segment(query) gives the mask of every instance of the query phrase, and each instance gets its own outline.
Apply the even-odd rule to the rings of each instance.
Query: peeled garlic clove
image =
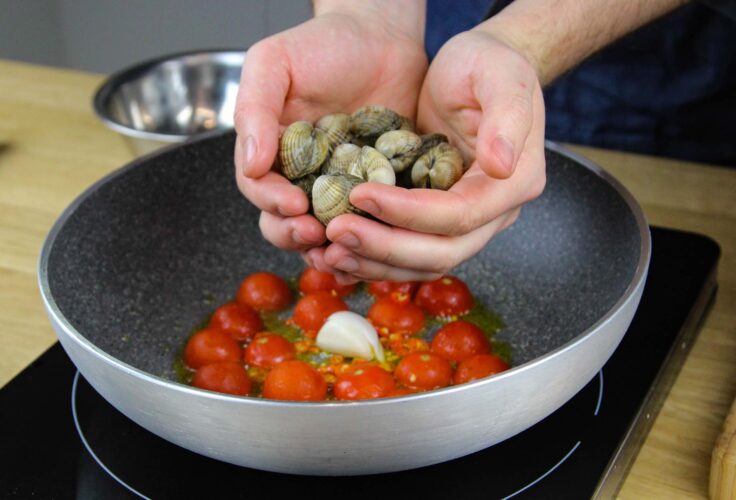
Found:
[[[367,319],[356,313],[349,311],[341,311],[331,314],[325,323],[319,331],[316,340],[316,344],[321,350],[350,357],[357,357],[367,360],[377,359],[380,363],[385,360],[384,352],[376,331]]]

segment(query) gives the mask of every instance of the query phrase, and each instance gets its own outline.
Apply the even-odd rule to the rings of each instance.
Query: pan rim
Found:
[[[189,395],[236,404],[273,407],[316,408],[348,408],[387,405],[436,397],[457,392],[478,389],[486,385],[497,384],[506,379],[532,369],[550,359],[560,356],[576,347],[614,321],[618,313],[626,308],[627,304],[636,299],[637,292],[643,285],[646,278],[651,254],[651,238],[648,222],[641,207],[628,189],[619,181],[599,165],[559,144],[545,139],[545,148],[572,160],[604,180],[620,195],[634,217],[639,230],[640,242],[639,248],[640,252],[635,273],[623,293],[608,311],[589,327],[562,345],[542,355],[494,376],[468,383],[415,394],[373,400],[305,402],[272,400],[248,396],[236,396],[200,389],[155,375],[138,368],[115,357],[98,347],[77,330],[65,317],[52,295],[48,277],[48,263],[56,238],[68,220],[82,203],[100,187],[155,157],[169,152],[176,148],[189,146],[203,141],[216,139],[234,133],[228,130],[206,133],[185,145],[173,144],[137,158],[123,166],[107,174],[85,189],[60,215],[45,238],[38,261],[38,284],[44,305],[51,319],[67,336],[84,350],[120,370],[145,382]]]

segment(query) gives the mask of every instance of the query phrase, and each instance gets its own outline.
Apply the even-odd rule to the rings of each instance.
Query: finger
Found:
[[[327,235],[328,239],[359,256],[373,261],[380,262],[392,267],[410,269],[424,272],[445,273],[481,250],[491,237],[507,226],[507,220],[514,218],[519,209],[513,209],[476,230],[461,236],[451,237],[415,232],[389,226],[354,215],[347,215],[336,218],[327,226]],[[329,265],[349,273],[354,271],[344,263],[336,261],[331,246],[326,251],[324,259]]]
[[[269,172],[257,179],[238,175],[236,170],[236,181],[239,188],[249,201],[261,210],[274,214],[278,214],[282,216],[295,216],[305,214],[309,208],[309,202],[303,190],[292,184],[284,177],[274,172]]]
[[[367,259],[352,252],[340,244],[334,243],[325,250],[324,256],[326,263],[334,262],[337,270],[347,274],[358,280],[375,280],[380,281],[384,280],[399,281],[419,281],[436,279],[442,276],[442,273],[427,272],[410,269],[406,269]],[[350,269],[348,272],[344,269]]]
[[[241,75],[241,80],[235,108],[234,121],[240,153],[235,158],[237,167],[245,176],[256,178],[268,172],[276,156],[279,134],[279,121],[290,84],[290,74],[287,57],[275,39],[270,38],[256,44],[247,52]]]
[[[425,189],[413,189],[409,190],[377,183],[364,183],[353,189],[350,194],[350,202],[358,208],[391,225],[419,232],[446,235],[461,235],[481,227],[510,209],[519,205],[519,190],[525,188],[522,184],[519,176],[514,181],[491,179],[475,165],[448,191]]]
[[[514,171],[518,160],[531,130],[533,118],[533,92],[538,85],[535,74],[529,65],[517,56],[513,56],[508,62],[496,60],[493,66],[485,66],[475,78],[473,84],[473,91],[482,109],[482,114],[478,132],[476,147],[476,160],[482,170],[492,177],[503,179],[509,177]],[[501,73],[496,70],[503,64],[504,71]]]
[[[303,215],[296,217],[289,217],[285,218],[265,212],[261,212],[259,223],[259,227],[264,238],[275,246],[287,250],[303,250],[320,245],[325,241],[324,227],[315,219],[308,215]]]

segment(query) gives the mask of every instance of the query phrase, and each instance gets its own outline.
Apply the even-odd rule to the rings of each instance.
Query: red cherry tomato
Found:
[[[385,395],[382,397],[396,397],[403,396],[416,393],[418,391],[403,387],[396,387],[396,388],[390,391]]]
[[[472,323],[462,320],[458,320],[444,325],[436,334],[431,343],[431,351],[439,355],[452,362],[460,362],[476,354],[487,354],[491,352],[491,345],[488,339],[481,329]]]
[[[333,389],[336,398],[342,400],[354,400],[371,399],[384,397],[395,388],[395,382],[393,376],[388,372],[379,366],[362,364],[350,368],[338,376],[335,382]]]
[[[378,298],[390,295],[394,292],[398,292],[406,295],[411,298],[414,293],[419,286],[419,282],[415,281],[398,282],[386,281],[379,281],[377,282],[372,282],[368,284],[368,291],[377,298]]]
[[[334,291],[338,296],[343,297],[352,292],[355,288],[355,284],[347,285],[342,285],[338,284],[333,274],[319,271],[313,268],[307,268],[301,275],[299,281],[299,290],[305,295],[319,291]]]
[[[258,311],[275,311],[285,309],[291,302],[292,296],[287,284],[282,278],[272,273],[264,272],[260,272],[249,275],[241,284],[237,294],[237,303],[246,304]]]
[[[384,297],[376,300],[368,311],[367,317],[377,329],[385,328],[389,333],[413,334],[423,329],[425,325],[425,318],[423,310],[414,303],[407,301],[401,303],[394,300],[390,297]]]
[[[443,317],[449,317],[461,315],[466,313],[473,307],[473,298],[467,285],[456,277],[450,276],[444,276],[436,280],[423,283],[418,289],[415,302],[431,315]]]
[[[454,375],[454,384],[460,384],[492,375],[507,370],[510,366],[501,358],[492,354],[479,354],[466,359],[459,364]]]
[[[210,321],[210,326],[220,330],[229,335],[235,340],[242,342],[248,340],[255,334],[263,329],[263,323],[261,318],[253,308],[245,304],[240,304],[233,302],[222,305],[215,310]]]
[[[258,333],[245,350],[245,360],[249,365],[264,368],[271,368],[286,360],[293,359],[296,354],[295,346],[292,343],[282,336],[268,332]]]
[[[402,358],[395,370],[394,375],[399,382],[411,389],[419,389],[426,390],[444,387],[449,385],[452,379],[452,369],[450,364],[447,360],[440,356],[425,350],[424,352],[414,352]]]
[[[263,397],[271,399],[305,401],[314,401],[325,400],[327,393],[327,383],[321,374],[307,363],[299,360],[288,360],[279,364],[266,375],[263,387]]]
[[[343,300],[326,291],[319,291],[302,297],[297,303],[294,310],[293,321],[306,332],[310,333],[314,333],[318,331],[329,316],[335,312],[348,310],[348,307]]]
[[[197,369],[204,365],[219,362],[237,362],[241,361],[242,352],[238,343],[225,333],[219,330],[212,328],[207,328],[196,333],[189,339],[185,347],[184,358],[186,365],[193,369]]]
[[[237,395],[249,395],[252,384],[250,379],[242,365],[235,362],[220,362],[211,364],[205,365],[198,369],[192,380],[192,385],[199,388],[219,392]]]

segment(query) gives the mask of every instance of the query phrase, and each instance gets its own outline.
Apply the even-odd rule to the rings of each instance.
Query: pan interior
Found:
[[[64,220],[49,250],[47,274],[50,297],[66,320],[88,340],[112,356],[149,373],[174,380],[172,365],[185,339],[217,305],[233,298],[241,279],[251,272],[269,270],[284,276],[295,276],[305,267],[297,254],[275,249],[261,237],[258,227],[259,212],[240,195],[233,179],[232,155],[234,135],[227,134],[187,144],[139,161],[113,175],[86,195]],[[540,198],[525,206],[516,224],[492,240],[482,252],[455,271],[490,308],[501,314],[507,326],[498,337],[512,343],[515,365],[530,361],[570,341],[603,317],[623,295],[637,269],[641,243],[635,216],[620,194],[605,179],[561,153],[547,150],[547,188]]]

